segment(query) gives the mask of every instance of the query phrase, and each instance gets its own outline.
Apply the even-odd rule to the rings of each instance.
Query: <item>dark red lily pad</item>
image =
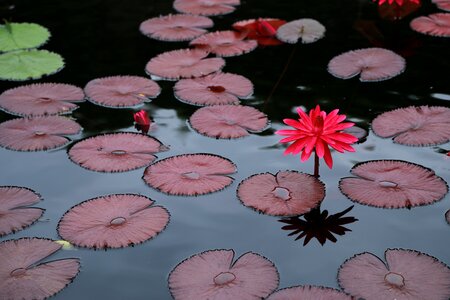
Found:
[[[328,72],[334,76],[341,79],[350,79],[360,74],[360,81],[365,82],[373,82],[387,80],[392,78],[402,73],[406,66],[405,60],[399,55],[389,50],[381,48],[368,48],[364,49],[353,50],[339,55],[333,58],[328,65]]]
[[[85,86],[85,91],[89,101],[95,104],[102,106],[114,108],[130,107],[151,101],[151,98],[156,98],[160,92],[160,88],[157,83],[147,78],[136,76],[112,76],[92,80]]]
[[[245,40],[246,35],[238,32],[232,31],[215,31],[217,32],[208,33],[201,36],[191,41],[190,45],[207,51],[215,54],[222,57],[228,57],[241,55],[252,51],[256,48],[258,44],[255,40]]]
[[[79,260],[74,258],[40,262],[52,254],[61,249],[62,246],[51,240],[40,238],[22,238],[15,240],[7,240],[0,243],[0,299],[46,299],[54,295],[59,292],[72,282],[79,272],[80,266]]]
[[[353,298],[345,293],[336,289],[331,288],[327,287],[306,285],[304,286],[297,286],[281,289],[275,292],[268,297],[267,300],[328,300],[352,300]]]
[[[73,85],[56,83],[44,83],[40,84],[33,84],[21,86],[4,91],[0,96],[0,108],[11,114],[30,117],[49,115],[69,114],[79,107],[71,102],[83,102],[85,96],[82,89]]]
[[[142,195],[130,194],[114,194],[87,200],[78,204],[67,211],[58,224],[58,233],[64,239],[77,246],[97,249],[116,248],[131,246],[142,243],[154,237],[164,230],[169,222],[170,216],[168,212],[164,207],[158,206],[153,206],[154,201]]]
[[[445,264],[434,257],[428,255],[414,250],[402,249],[387,249],[385,253],[386,264],[374,254],[366,252],[358,254],[347,260],[341,266],[338,273],[338,281],[343,290],[358,299],[374,300],[385,299],[449,299],[450,295],[450,268]]]
[[[181,101],[189,104],[203,106],[213,105],[236,104],[240,103],[239,98],[245,98],[250,97],[253,93],[253,85],[251,81],[244,77],[239,75],[228,73],[215,73],[204,77],[189,79],[184,79],[177,82],[174,87],[174,93],[176,98]]]
[[[405,145],[416,146],[425,146],[442,144],[450,141],[450,109],[446,107],[430,106],[419,106],[421,107],[409,106],[411,107],[401,108],[386,112],[376,117],[372,123],[372,128],[375,134],[384,138],[392,137],[394,142]]]
[[[33,191],[25,187],[5,186],[0,186],[0,237],[23,229],[31,225],[41,217],[45,210],[40,208],[28,207],[29,206],[38,203],[41,199],[40,195]]]
[[[242,204],[264,214],[276,216],[294,216],[306,213],[317,206],[325,198],[325,185],[319,180],[311,175],[294,171],[279,171],[274,175],[270,173],[262,173],[253,175],[243,180],[239,185],[237,189],[237,195]]]
[[[235,10],[235,6],[240,5],[240,0],[175,0],[173,6],[176,11],[189,14],[197,15],[214,16],[228,14]]]
[[[148,185],[162,192],[173,195],[196,196],[211,193],[222,190],[233,182],[233,178],[229,176],[237,171],[235,164],[226,158],[217,155],[204,153],[197,153],[195,154],[189,154],[174,156],[161,160],[151,165],[145,170],[143,178]]]
[[[234,262],[233,259],[235,254],[233,250],[219,249],[221,250],[210,250],[194,255],[178,264],[171,272],[169,276],[169,287],[172,297],[176,300],[201,299],[209,299],[224,300],[228,299],[251,300],[262,299],[266,297],[278,287],[279,279],[279,274],[274,264],[266,258],[258,254],[251,252],[245,253]]]
[[[207,32],[205,28],[209,28],[213,26],[213,21],[209,18],[202,16],[182,14],[171,15],[157,17],[149,19],[141,23],[140,28],[141,33],[151,38],[163,41],[189,41]]]
[[[204,76],[221,70],[225,66],[225,61],[221,58],[206,58],[209,54],[209,52],[199,49],[182,49],[162,53],[150,60],[147,64],[145,69],[148,74],[153,77],[156,76],[156,77],[168,80],[178,80],[181,78],[192,78]]]
[[[71,147],[68,152],[69,158],[78,165],[89,170],[101,172],[123,172],[132,170],[143,167],[148,165],[156,159],[155,153],[168,150],[166,146],[156,139],[147,135],[128,132],[103,134],[87,138],[78,142]]]
[[[260,132],[267,128],[269,122],[266,115],[253,107],[237,105],[217,105],[200,108],[190,117],[189,122],[193,129],[206,136],[214,138],[227,139],[238,138],[248,136],[250,132]]]
[[[450,37],[450,13],[434,13],[436,14],[431,14],[427,16],[421,16],[411,21],[410,26],[412,29],[423,34],[439,37]]]
[[[372,161],[368,161],[357,164],[352,168],[351,173],[357,177],[349,177],[341,179],[339,185],[341,192],[353,201],[370,206],[385,208],[408,208],[431,204],[442,199],[448,191],[447,183],[441,178],[437,176],[432,170],[416,164],[405,161],[393,160],[376,160]]]
[[[81,130],[80,124],[68,118],[59,116],[49,116],[47,117],[21,118],[6,121],[0,124],[0,146],[10,150],[23,151],[43,151],[61,147],[69,143],[71,141],[64,135],[73,135],[78,134]]]

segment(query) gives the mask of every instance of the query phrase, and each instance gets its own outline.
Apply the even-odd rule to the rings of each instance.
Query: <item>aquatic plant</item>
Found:
[[[135,128],[140,131],[146,134],[147,134],[150,128],[151,122],[151,120],[147,112],[148,111],[142,110],[139,111],[133,114],[133,116],[135,124]]]
[[[196,48],[204,50],[222,57],[229,57],[236,56],[248,53],[252,51],[256,48],[258,44],[255,40],[245,40],[246,35],[245,33],[241,33],[234,31],[229,30],[227,31],[217,31],[205,34],[191,41],[190,45]]]
[[[257,41],[259,46],[271,46],[280,45],[284,43],[278,39],[277,40],[276,34],[278,28],[287,22],[284,20],[272,18],[260,18],[256,19],[253,19],[235,22],[232,26],[234,29],[245,34],[246,39],[252,39]]]
[[[296,109],[299,115],[299,119],[284,119],[283,122],[287,125],[292,126],[294,129],[279,130],[274,133],[287,137],[279,141],[285,143],[293,142],[284,152],[285,155],[289,154],[298,155],[301,151],[301,161],[303,162],[309,159],[313,151],[318,158],[323,158],[330,169],[333,167],[333,161],[329,147],[341,152],[347,151],[354,152],[350,144],[355,143],[358,139],[352,135],[341,131],[350,127],[355,123],[347,122],[343,122],[347,116],[338,114],[339,110],[335,109],[327,115],[327,112],[321,110],[318,104],[315,109],[311,109],[308,116],[301,108]],[[315,170],[315,175],[318,175],[318,171]]]

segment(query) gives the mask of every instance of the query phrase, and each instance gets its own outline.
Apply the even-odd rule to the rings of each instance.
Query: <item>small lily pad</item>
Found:
[[[33,23],[8,23],[4,25],[0,25],[0,52],[7,52],[16,50],[36,48],[46,43],[51,35],[49,31],[44,27],[40,25]]]
[[[5,53],[0,55],[0,80],[22,81],[34,79],[38,79],[46,75],[50,75],[59,72],[64,66],[63,58],[58,54],[44,50],[37,50],[22,50]]]

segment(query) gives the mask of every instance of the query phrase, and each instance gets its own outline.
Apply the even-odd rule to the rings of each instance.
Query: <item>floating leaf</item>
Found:
[[[77,246],[97,249],[116,248],[131,246],[141,243],[152,238],[164,230],[169,221],[169,214],[167,210],[160,206],[153,206],[154,201],[144,196],[133,194],[114,194],[87,200],[76,205],[66,212],[58,224],[58,232],[62,238]]]
[[[251,81],[240,75],[228,73],[214,73],[203,77],[190,79],[183,79],[177,82],[174,87],[174,93],[176,98],[181,101],[189,104],[201,106],[231,104],[240,104],[239,98],[245,98],[250,97],[253,93],[253,85]]]
[[[282,289],[278,290],[269,296],[266,300],[352,300],[352,297],[339,290],[327,287],[306,285],[304,286],[296,286]]]
[[[385,254],[386,264],[379,258],[373,254],[367,252],[358,254],[347,260],[341,266],[338,273],[338,281],[343,290],[358,299],[374,300],[385,299],[402,299],[406,300],[439,299],[449,299],[450,295],[450,268],[445,264],[434,257],[428,255],[414,250],[402,249],[386,249]]]
[[[33,23],[7,23],[4,25],[0,25],[0,52],[5,52],[24,49],[29,49],[38,47],[44,44],[48,40],[50,36],[50,32],[44,27],[40,25]]]
[[[233,162],[223,157],[217,155],[204,153],[198,153],[196,154],[189,154],[174,156],[161,160],[151,165],[145,170],[143,178],[148,185],[162,192],[172,195],[178,195],[193,196],[207,194],[221,190],[230,185],[234,180],[229,176],[236,171],[236,167]]]
[[[385,112],[376,117],[372,122],[372,128],[375,134],[384,138],[392,137],[395,143],[413,146],[425,146],[443,144],[450,141],[450,108],[439,106],[418,106],[420,107],[411,106],[409,107],[396,109],[391,111]]]
[[[294,171],[280,171],[275,174],[267,173],[255,174],[243,180],[239,185],[237,189],[237,195],[242,204],[264,214],[276,216],[294,216],[303,214],[309,211],[318,205],[325,198],[325,185],[319,180],[311,175]]]
[[[200,108],[190,117],[189,122],[193,129],[202,134],[209,137],[224,139],[228,139],[244,137],[249,135],[249,132],[260,132],[267,128],[269,122],[266,115],[253,107],[237,105],[217,105]]]
[[[83,102],[85,96],[82,89],[73,85],[56,83],[41,83],[39,84],[35,84],[25,85],[4,91],[0,96],[0,108],[11,114],[30,117],[37,116],[63,114],[69,113],[78,108],[78,106],[71,102]]]
[[[40,238],[20,238],[22,239],[4,241],[0,243],[0,299],[45,299],[56,294],[70,284],[77,275],[80,268],[79,260],[74,258],[41,262],[46,258],[63,247],[52,240]]]
[[[27,207],[37,203],[41,200],[39,195],[30,189],[22,187],[8,186],[0,186],[0,236],[12,233],[20,230],[31,225],[41,217],[45,209],[31,207]]]
[[[155,138],[142,134],[127,132],[102,134],[79,141],[70,148],[68,152],[69,158],[78,165],[89,170],[101,172],[124,172],[147,166],[156,159],[155,153],[167,150],[165,146]]]
[[[205,299],[226,299],[253,300],[265,298],[278,287],[279,279],[278,271],[273,263],[266,258],[258,254],[251,252],[245,253],[234,262],[233,261],[235,254],[233,250],[220,249],[206,251],[192,256],[183,261],[172,270],[169,276],[169,287],[172,297],[176,300]]]
[[[374,160],[357,164],[352,168],[351,173],[359,177],[349,177],[341,179],[339,186],[343,194],[353,201],[366,205],[385,208],[410,208],[412,207],[431,204],[442,199],[448,191],[446,183],[442,178],[437,176],[432,170],[406,161],[392,160]]]
[[[58,54],[44,50],[20,50],[1,54],[0,57],[0,80],[22,81],[34,79],[38,79],[46,75],[50,75],[59,72],[64,66],[63,58]]]

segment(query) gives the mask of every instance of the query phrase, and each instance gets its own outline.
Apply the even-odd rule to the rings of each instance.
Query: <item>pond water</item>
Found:
[[[185,258],[208,249],[234,249],[237,257],[250,250],[266,257],[275,264],[280,275],[280,288],[308,284],[338,288],[336,277],[339,266],[353,255],[367,251],[381,257],[387,248],[405,248],[427,253],[450,265],[450,228],[443,215],[450,207],[448,194],[443,200],[427,206],[405,209],[381,209],[353,203],[338,190],[339,179],[350,175],[349,171],[356,162],[379,159],[399,159],[419,164],[432,169],[446,181],[450,180],[450,158],[438,150],[450,148],[449,144],[432,147],[407,147],[375,136],[370,129],[372,118],[385,111],[411,105],[433,105],[448,106],[450,94],[448,71],[450,67],[448,40],[418,34],[409,29],[409,21],[416,16],[437,12],[435,6],[425,0],[420,9],[400,22],[392,22],[380,19],[375,4],[364,0],[290,1],[244,0],[234,13],[213,18],[216,30],[227,30],[236,21],[261,17],[274,17],[289,20],[309,17],[318,20],[327,28],[326,37],[313,44],[283,45],[258,49],[246,55],[227,58],[224,71],[242,75],[251,80],[255,87],[255,94],[243,103],[265,111],[271,121],[271,127],[261,133],[237,140],[217,140],[200,135],[189,128],[186,120],[197,108],[177,101],[173,95],[173,82],[158,80],[163,92],[150,103],[136,109],[110,109],[83,102],[72,115],[84,129],[74,140],[101,133],[123,131],[136,131],[133,126],[133,113],[145,108],[155,122],[157,127],[148,133],[170,147],[169,151],[156,154],[160,159],[179,154],[203,152],[214,153],[230,159],[238,166],[233,184],[220,192],[196,197],[170,196],[148,187],[142,179],[144,168],[122,173],[99,173],[83,169],[69,160],[65,148],[43,152],[18,152],[0,148],[0,185],[26,186],[40,193],[44,201],[35,206],[47,209],[40,221],[25,230],[2,237],[0,241],[23,237],[43,237],[59,239],[56,229],[58,221],[69,208],[87,199],[114,193],[135,193],[145,195],[167,208],[171,216],[169,226],[157,237],[138,246],[115,250],[97,251],[81,248],[59,252],[50,258],[76,257],[81,259],[81,271],[72,284],[53,298],[62,299],[171,299],[167,282],[170,271]],[[284,149],[274,131],[285,127],[282,118],[295,118],[295,107],[313,108],[317,103],[327,112],[337,108],[360,127],[370,130],[367,140],[354,146],[356,153],[333,153],[334,167],[330,171],[321,160],[320,179],[326,184],[326,196],[320,208],[336,213],[354,205],[348,215],[357,218],[357,222],[347,225],[350,231],[333,243],[329,241],[322,246],[314,239],[303,247],[303,240],[296,241],[283,230],[278,218],[260,214],[242,205],[236,196],[236,188],[241,181],[254,173],[296,170],[307,173],[313,173],[313,158],[302,164],[298,156],[283,156]],[[163,0],[141,1],[94,0],[90,1],[21,0],[12,2],[14,10],[2,10],[6,17],[16,22],[35,22],[50,29],[52,36],[45,48],[59,53],[65,58],[66,66],[60,73],[32,82],[62,82],[84,87],[87,82],[95,78],[116,75],[132,75],[145,76],[144,67],[148,60],[162,52],[187,47],[187,43],[171,43],[152,40],[140,34],[138,25],[145,19],[174,12],[171,1]],[[361,83],[357,79],[341,80],[329,75],[326,67],[330,59],[344,51],[374,46],[355,26],[362,19],[376,26],[392,49],[408,52],[407,67],[404,73],[390,80],[373,83]],[[292,51],[296,51],[287,70],[268,102],[264,104],[283,70]],[[1,82],[1,91],[20,85],[15,82]],[[0,111],[0,122],[14,117]]]

